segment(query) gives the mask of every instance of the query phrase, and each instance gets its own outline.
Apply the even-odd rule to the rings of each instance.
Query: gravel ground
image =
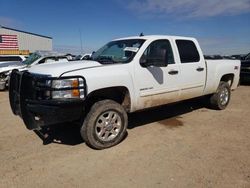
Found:
[[[8,92],[0,92],[0,188],[15,187],[87,187],[157,187],[193,187],[230,187],[235,188],[241,187],[250,188],[250,86],[241,86],[233,92],[230,104],[226,110],[218,111],[207,109],[200,100],[193,100],[136,113],[129,115],[129,126],[127,138],[120,144],[112,148],[100,151],[92,150],[84,144],[80,137],[78,127],[71,125],[60,126],[52,131],[53,143],[44,143],[37,134],[26,129],[21,119],[12,114],[8,102]]]

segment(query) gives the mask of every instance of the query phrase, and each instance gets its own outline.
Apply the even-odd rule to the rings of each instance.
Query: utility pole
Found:
[[[81,51],[81,55],[83,53],[83,49],[82,40],[82,33],[80,27],[79,29],[80,41]]]

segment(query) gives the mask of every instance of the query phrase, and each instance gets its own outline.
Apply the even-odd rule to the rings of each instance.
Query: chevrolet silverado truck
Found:
[[[9,99],[12,110],[15,115],[19,115],[28,129],[33,130],[39,130],[57,124],[68,122],[77,122],[81,124],[80,132],[82,137],[87,145],[95,149],[103,149],[111,147],[119,143],[125,136],[128,123],[128,119],[127,114],[133,112],[197,97],[202,96],[208,96],[212,107],[221,110],[226,108],[230,100],[231,90],[236,89],[239,81],[240,65],[240,60],[205,60],[202,52],[197,40],[193,38],[172,36],[142,36],[136,37],[123,38],[111,41],[94,53],[91,60],[87,60],[83,63],[79,61],[68,63],[52,64],[33,66],[27,71],[22,72],[15,70],[12,72],[10,80]]]

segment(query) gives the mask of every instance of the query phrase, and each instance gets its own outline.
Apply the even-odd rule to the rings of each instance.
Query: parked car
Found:
[[[0,64],[5,63],[16,62],[20,62],[24,61],[27,57],[28,56],[20,55],[0,55]]]
[[[72,54],[69,53],[65,55],[67,57],[68,61],[74,61],[77,56],[76,56]]]
[[[214,60],[223,59],[223,56],[219,55],[204,55],[204,58],[207,59]]]
[[[242,59],[247,55],[245,54],[239,54],[235,55],[231,55],[232,58],[235,59],[241,60]]]
[[[245,56],[241,58],[241,65],[240,78],[242,82],[250,82],[250,53]]]
[[[12,70],[17,69],[21,71],[25,70],[35,65],[52,62],[68,62],[67,58],[61,54],[54,52],[41,51],[37,51],[29,56],[28,58],[21,62],[14,62],[4,63],[0,64],[0,91],[1,91],[5,90],[8,86],[8,84],[9,76]]]
[[[76,121],[82,125],[80,132],[86,144],[95,149],[103,149],[111,147],[119,143],[125,136],[128,123],[127,113],[197,97],[202,96],[209,96],[209,100],[213,108],[220,110],[225,109],[229,103],[232,89],[236,89],[239,81],[240,65],[240,60],[205,60],[198,42],[193,38],[169,36],[143,36],[118,39],[110,42],[93,54],[92,59],[83,63],[80,61],[72,63],[50,64],[31,67],[27,72],[13,71],[11,75],[9,96],[11,108],[14,114],[20,116],[23,120],[27,128],[31,130],[39,130],[59,123]]]

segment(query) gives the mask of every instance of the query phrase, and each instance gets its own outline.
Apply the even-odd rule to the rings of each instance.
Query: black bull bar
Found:
[[[32,130],[40,130],[41,127],[59,123],[75,121],[80,119],[84,111],[84,99],[53,99],[44,97],[44,93],[56,90],[44,85],[45,81],[48,80],[59,79],[57,78],[47,77],[35,75],[35,76],[26,71],[27,72],[20,72],[17,70],[13,70],[10,77],[9,88],[9,99],[11,108],[13,113],[21,117],[26,125],[27,129]],[[86,83],[84,77],[78,77],[84,80],[84,86],[75,88],[57,89],[58,90],[80,89],[84,89],[84,94],[86,97],[86,88],[85,90]],[[63,77],[69,79],[74,77]]]

